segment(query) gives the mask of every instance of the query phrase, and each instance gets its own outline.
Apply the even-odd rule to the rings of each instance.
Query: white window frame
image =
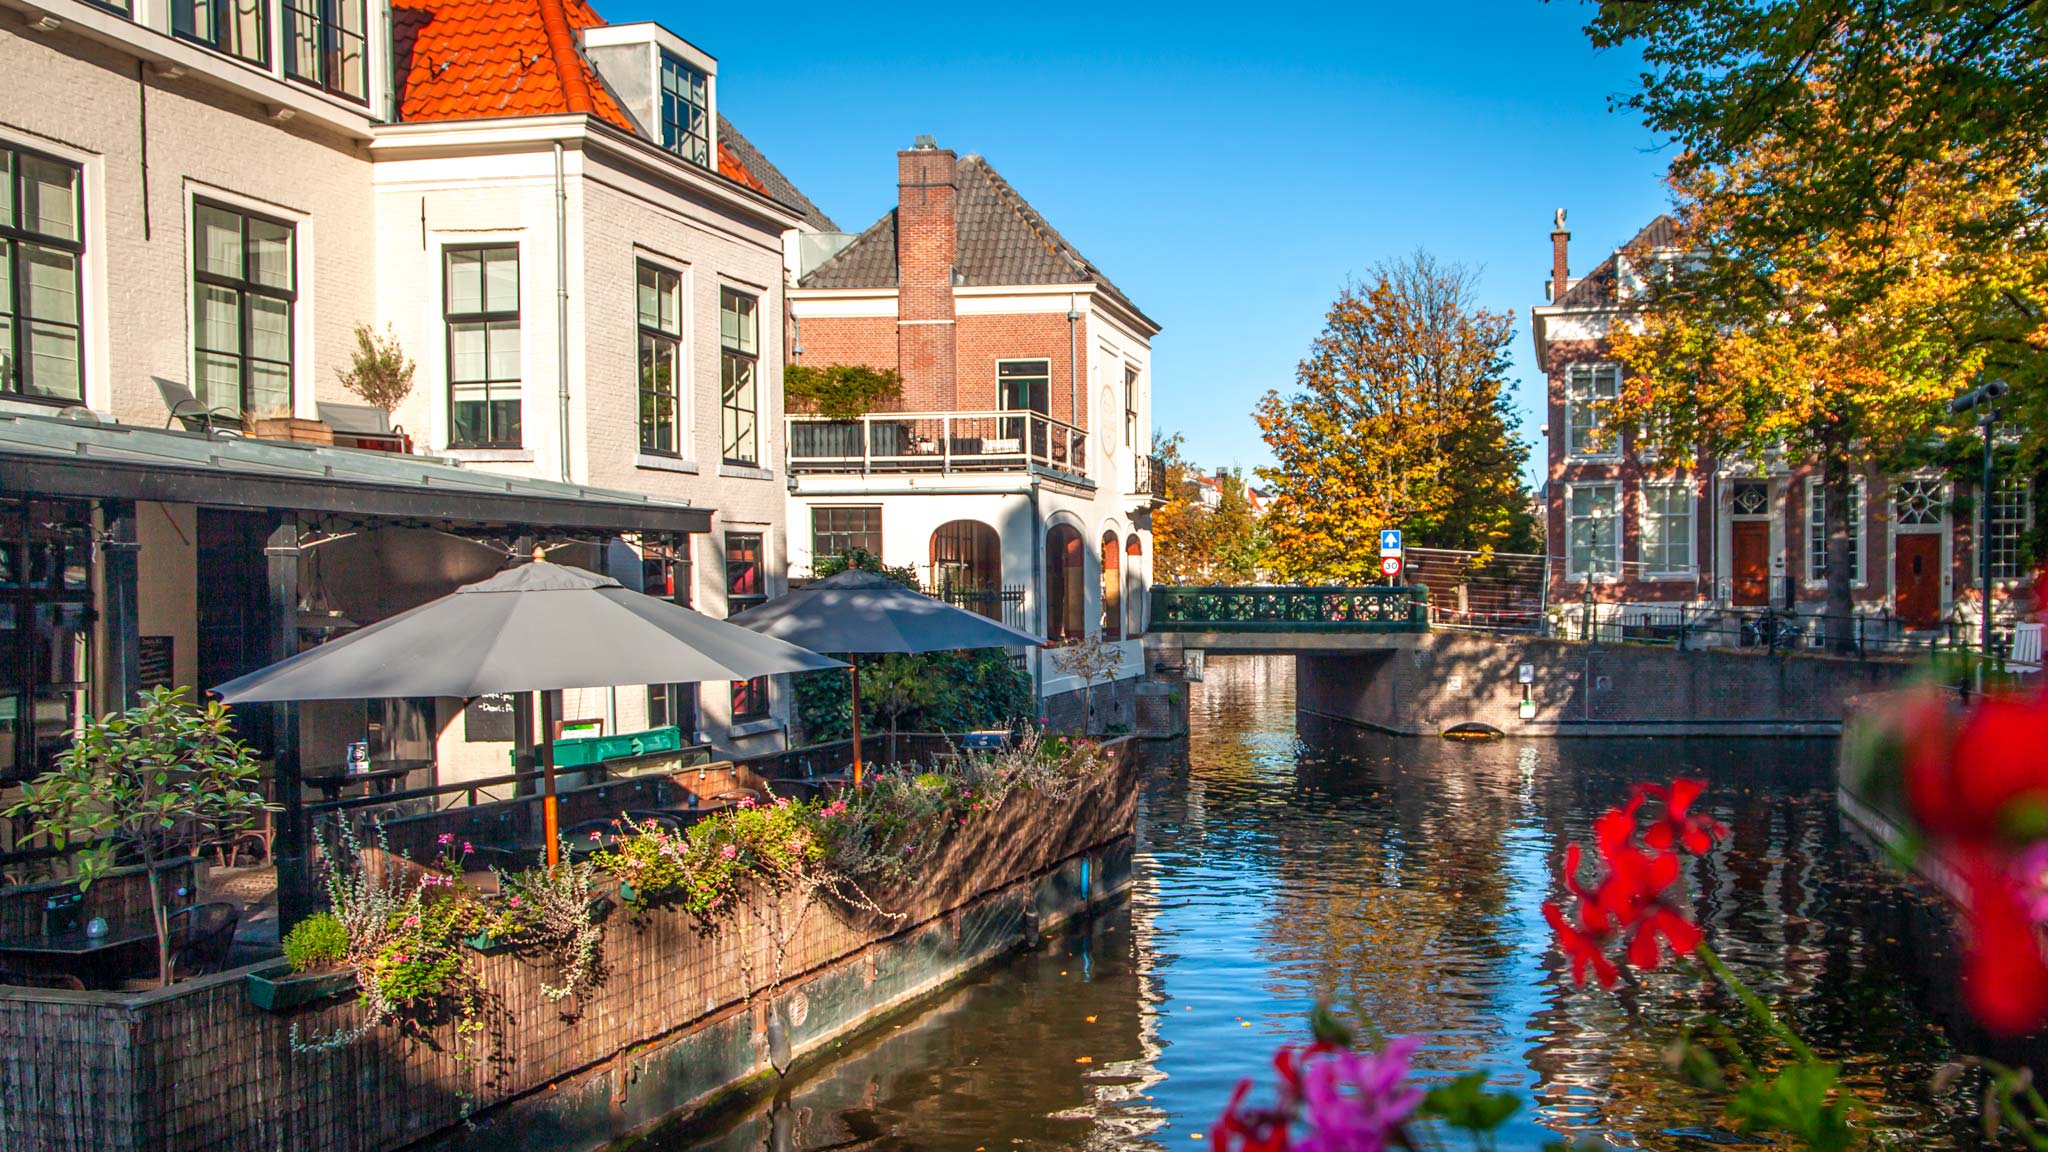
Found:
[[[1619,429],[1615,426],[1613,409],[1621,394],[1622,368],[1617,362],[1586,362],[1567,365],[1564,372],[1563,389],[1563,430],[1566,457],[1575,460],[1618,460],[1623,457]],[[1602,452],[1580,451],[1573,418],[1575,403],[1575,383],[1582,374],[1592,388],[1603,373],[1611,373],[1613,381],[1613,394],[1606,398],[1607,409],[1602,419],[1594,423],[1591,428],[1605,431],[1611,446]],[[1597,401],[1598,396],[1588,392]]]
[[[1808,477],[1805,484],[1805,517],[1803,534],[1805,550],[1804,580],[1810,588],[1825,584],[1825,574],[1820,570],[1824,560],[1819,538],[1824,535],[1824,525],[1817,514],[1823,483],[1820,477]],[[1866,479],[1860,475],[1852,480],[1851,497],[1852,556],[1852,586],[1859,589],[1868,587],[1868,551],[1867,546],[1869,523]]]
[[[1603,570],[1591,578],[1597,583],[1612,583],[1621,581],[1622,548],[1625,532],[1625,505],[1621,482],[1616,480],[1567,485],[1565,495],[1565,533],[1564,548],[1568,581],[1586,581],[1590,575],[1587,571],[1576,566],[1573,540],[1574,504],[1577,492],[1604,489],[1612,491],[1613,528],[1611,549],[1609,553],[1610,571],[1608,564],[1599,565]]]
[[[1684,478],[1644,480],[1638,487],[1638,554],[1647,580],[1696,579],[1698,571],[1698,530],[1699,499],[1696,485]],[[1660,522],[1669,518],[1668,514],[1653,514],[1650,499],[1652,492],[1665,493],[1682,492],[1686,503],[1684,540],[1686,563],[1678,567],[1658,566],[1644,558],[1646,530],[1653,520]]]
[[[2019,478],[2020,514],[2018,518],[1999,517],[1993,512],[1989,523],[2011,525],[2015,557],[2020,556],[2025,535],[2033,523],[2034,511],[2032,480],[2027,478]],[[2029,575],[2025,562],[2019,563],[2013,571],[1997,572],[1998,562],[1994,551],[1992,581],[2014,581],[2024,579]],[[1996,502],[1987,494],[1986,509],[1996,509]],[[2013,477],[2002,477],[1996,482],[2000,488]],[[1987,539],[1986,548],[1990,547],[1991,541]]]

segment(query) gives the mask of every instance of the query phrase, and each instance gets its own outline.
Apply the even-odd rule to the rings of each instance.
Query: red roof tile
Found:
[[[718,171],[726,177],[764,194],[771,194],[767,186],[745,167],[721,139],[717,147]]]
[[[586,112],[631,132],[633,125],[574,45],[573,31],[604,23],[586,0],[397,0],[393,8],[398,64],[402,74],[399,114],[403,121],[435,121]],[[548,26],[559,12],[559,26],[551,37]]]

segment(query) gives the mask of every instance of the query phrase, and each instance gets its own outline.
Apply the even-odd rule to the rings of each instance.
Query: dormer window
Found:
[[[660,126],[662,147],[706,169],[713,167],[712,131],[710,117],[709,79],[706,73],[672,53],[663,50],[660,59]]]

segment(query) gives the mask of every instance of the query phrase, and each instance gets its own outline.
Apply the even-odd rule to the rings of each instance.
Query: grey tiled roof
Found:
[[[988,286],[1093,283],[1137,315],[1144,315],[1103,272],[1067,241],[982,157],[971,154],[959,159],[956,180],[957,247],[956,272],[962,286]],[[897,285],[896,221],[894,211],[885,214],[843,250],[803,278],[803,288],[883,288]]]
[[[1611,255],[1589,273],[1575,281],[1556,304],[1565,307],[1599,308],[1612,306],[1617,303],[1615,258]],[[1668,214],[1661,214],[1619,249],[1623,252],[1673,247],[1678,241],[1679,226],[1677,221]]]
[[[829,232],[838,231],[837,226],[721,114],[719,118],[719,141],[729,149],[744,168],[764,185],[772,199],[796,211],[815,230]]]

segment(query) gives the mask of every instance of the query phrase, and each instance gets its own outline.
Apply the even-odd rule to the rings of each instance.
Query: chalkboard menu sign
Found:
[[[140,686],[144,690],[171,685],[175,681],[174,636],[140,636],[139,641],[138,677]]]
[[[465,707],[465,742],[510,742],[514,740],[514,697],[510,694],[488,694],[471,699]]]

